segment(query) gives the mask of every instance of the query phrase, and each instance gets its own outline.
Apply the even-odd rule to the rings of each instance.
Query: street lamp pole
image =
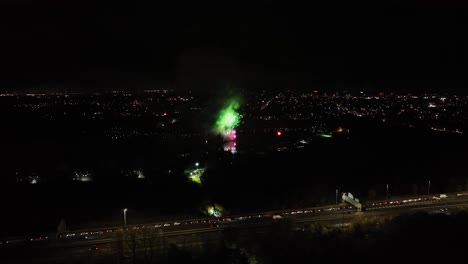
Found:
[[[386,200],[388,200],[388,194],[389,188],[389,184],[387,184],[386,187]]]
[[[125,227],[127,225],[126,216],[127,208],[126,208],[124,209],[123,210],[124,223]]]
[[[431,181],[429,178],[428,185],[428,195],[430,195],[430,189]]]
[[[336,205],[338,205],[338,189],[336,189]]]

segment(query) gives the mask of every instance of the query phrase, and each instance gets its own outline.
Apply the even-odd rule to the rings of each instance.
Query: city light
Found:
[[[229,141],[225,143],[223,147],[224,151],[231,152],[232,154],[236,154],[237,153],[237,149],[236,142],[234,141]]]
[[[145,179],[145,177],[142,170],[138,170],[137,173],[138,174],[137,178],[140,179]]]
[[[92,174],[90,172],[84,171],[85,172],[78,171],[80,172],[74,172],[73,179],[74,181],[89,182],[93,180],[92,178]]]

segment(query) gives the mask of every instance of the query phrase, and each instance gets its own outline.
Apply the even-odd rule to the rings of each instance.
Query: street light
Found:
[[[386,200],[388,200],[388,194],[389,188],[389,184],[387,184],[386,187]]]
[[[200,162],[197,162],[196,161],[195,165],[198,169],[199,163]]]
[[[123,210],[124,223],[125,227],[127,225],[126,222],[126,213],[128,209],[126,208],[124,209]]]

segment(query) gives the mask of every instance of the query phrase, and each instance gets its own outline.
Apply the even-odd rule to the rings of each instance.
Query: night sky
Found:
[[[460,1],[376,1],[380,4],[355,3],[344,5],[334,2],[327,5],[297,2],[287,1],[256,1],[252,3],[237,1],[166,1],[172,4],[149,4],[132,1],[125,4],[93,5],[78,1],[9,1],[2,1],[0,8],[1,67],[0,76],[0,90],[101,90],[117,88],[125,89],[168,88],[199,90],[219,89],[229,84],[246,89],[322,88],[417,91],[462,92],[467,80],[467,19],[468,5]]]

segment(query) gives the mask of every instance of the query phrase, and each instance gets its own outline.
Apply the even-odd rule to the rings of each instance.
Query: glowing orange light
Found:
[[[342,127],[338,127],[337,132],[341,133],[342,131],[343,133],[343,128]]]
[[[281,131],[277,131],[276,135],[277,133],[277,136],[281,136],[282,134],[282,132]]]

